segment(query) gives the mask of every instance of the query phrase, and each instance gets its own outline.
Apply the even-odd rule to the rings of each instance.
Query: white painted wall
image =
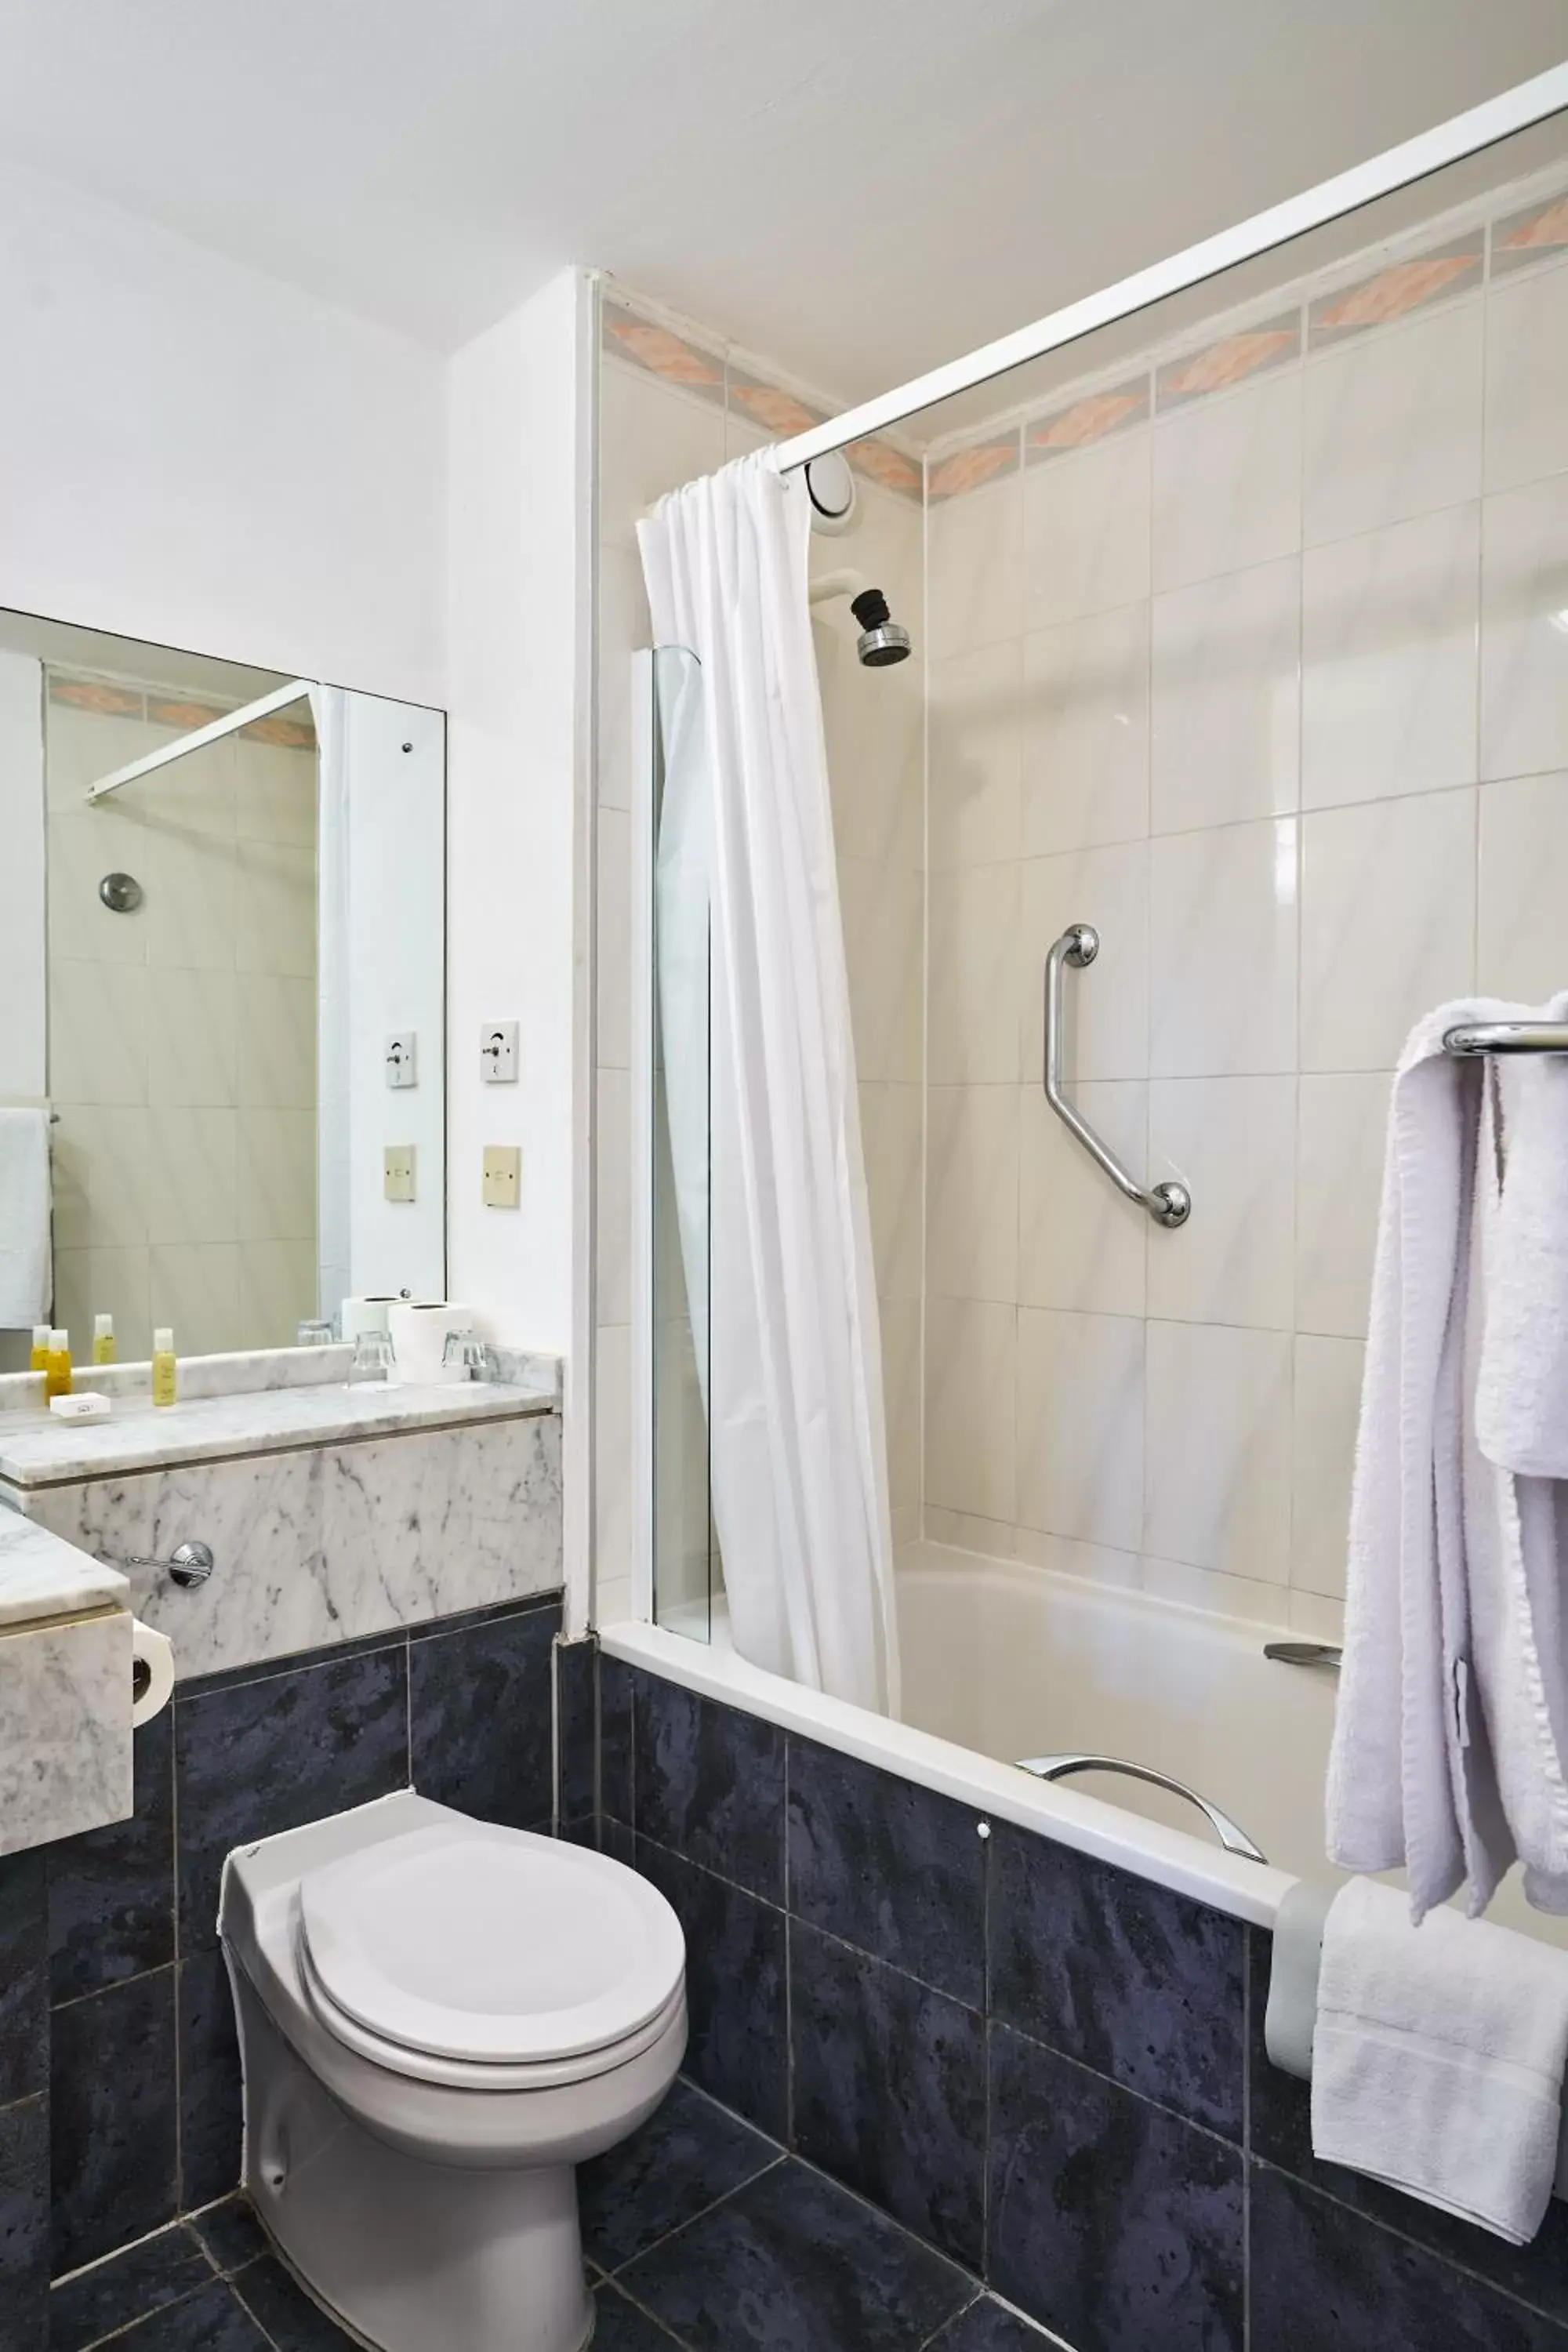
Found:
[[[443,700],[443,362],[397,335],[30,173],[0,169],[0,319],[5,323],[0,395],[0,604],[416,700]]]
[[[0,650],[0,1099],[42,1096],[46,1092],[47,990],[44,845],[45,808],[41,666],[37,659]]]
[[[589,561],[585,407],[590,380],[582,352],[586,283],[569,271],[453,359],[449,380],[448,701],[449,1295],[482,1307],[489,1327],[510,1341],[565,1351],[573,1319],[574,907],[577,784],[586,754],[578,606]],[[484,1143],[521,1146],[521,1206],[515,1212],[484,1208],[479,1191]],[[519,1084],[489,1087],[479,1077],[480,1030],[502,1018],[520,1021]]]

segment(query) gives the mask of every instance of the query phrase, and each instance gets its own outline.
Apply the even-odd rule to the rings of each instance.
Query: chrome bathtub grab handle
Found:
[[[1187,1785],[1154,1769],[1126,1759],[1096,1754],[1066,1753],[1020,1760],[1017,1767],[1049,1783],[1086,1770],[1102,1770],[1129,1776],[1178,1796],[1200,1809],[1210,1823],[1226,1851],[1264,1864],[1267,1856],[1227,1815]]]
[[[1052,945],[1046,959],[1044,988],[1044,1050],[1043,1087],[1047,1102],[1124,1196],[1143,1208],[1157,1224],[1172,1229],[1187,1222],[1192,1206],[1189,1190],[1179,1181],[1165,1181],[1145,1189],[1123,1166],[1061,1090],[1063,1008],[1062,969],[1064,963],[1081,970],[1096,960],[1100,945],[1098,932],[1090,924],[1072,924]]]

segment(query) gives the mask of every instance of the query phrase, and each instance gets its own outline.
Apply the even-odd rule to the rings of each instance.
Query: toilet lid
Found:
[[[300,1890],[304,1937],[313,1973],[331,2001],[367,2030],[401,2047],[446,2057],[512,2063],[567,2058],[609,2046],[636,2033],[667,2005],[682,1980],[685,1955],[682,1929],[670,1906],[647,1882],[607,1856],[559,1841],[454,1816],[448,1822],[356,1853],[302,1878]]]

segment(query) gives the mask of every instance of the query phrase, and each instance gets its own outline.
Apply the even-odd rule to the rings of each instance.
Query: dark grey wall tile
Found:
[[[763,1718],[708,1700],[657,1677],[641,1676],[637,1685],[634,1721],[637,1831],[774,1903],[784,1903],[784,1732]]]
[[[598,1661],[601,1810],[628,1826],[635,1822],[633,1741],[635,1675],[624,1663],[601,1653]]]
[[[406,1649],[402,1647],[369,1652],[174,1703],[181,1950],[186,1953],[216,1945],[217,1900],[223,1860],[232,1846],[337,1813],[408,1784]]]
[[[785,1916],[742,1890],[639,1836],[636,1843],[636,1867],[665,1894],[680,1920],[686,1937],[689,2036],[684,2069],[694,2082],[780,2141],[786,2137],[788,2095]]]
[[[0,2345],[7,2352],[44,2352],[47,2342],[47,2309],[49,2200],[49,2127],[47,2097],[40,2095],[0,2110]]]
[[[559,1605],[552,1604],[454,1633],[436,1632],[412,1640],[409,1654],[409,1716],[413,1783],[422,1795],[471,1815],[515,1828],[535,1828],[549,1822],[552,1809],[551,1649],[560,1617]]]
[[[790,2160],[756,2179],[698,2221],[628,2267],[622,2279],[626,2290],[697,2352],[740,2352],[747,2344],[772,2352],[912,2352],[973,2296],[973,2281],[889,2220]]]
[[[1253,2166],[1250,2188],[1251,2352],[1568,2352],[1568,2336],[1555,2325],[1372,2222],[1266,2167]]]
[[[689,2083],[678,2080],[661,2107],[630,2138],[579,2168],[578,2183],[584,2248],[590,2259],[606,2273],[614,2272],[780,2158],[779,2146],[736,2117]]]
[[[988,2276],[998,2293],[1068,2339],[1079,2352],[1240,2352],[1243,2340],[1243,2180],[1240,2151],[1013,2032],[991,2028],[991,2154]]]
[[[0,2106],[10,2105],[45,2090],[47,2083],[47,1948],[45,1858],[43,1849],[0,1857]]]
[[[1491,2233],[1353,2171],[1316,2158],[1311,2150],[1310,2087],[1271,2064],[1263,2037],[1273,1938],[1259,1931],[1253,1936],[1249,2082],[1252,2154],[1454,2262],[1563,2323],[1568,2324],[1568,2204],[1553,2198],[1535,2240],[1517,2248]]]
[[[1035,2326],[1006,2309],[989,2295],[976,2301],[933,2340],[929,2352],[1047,2352],[1049,2342]]]
[[[49,2300],[49,2352],[76,2352],[184,2297],[211,2280],[213,2271],[195,2236],[185,2225],[177,2223],[76,2274],[52,2289]]]
[[[794,2142],[800,2154],[873,2201],[931,2243],[977,2272],[984,2260],[985,2030],[979,2013],[793,1919],[790,1929],[791,2006],[794,2071]]]
[[[168,1967],[54,2010],[51,2020],[51,2127],[52,2272],[57,2274],[82,2265],[163,2226],[176,2214],[176,2099],[174,1970]]]
[[[238,2186],[241,2172],[242,2112],[241,2070],[231,1988],[221,1950],[195,1954],[179,1965],[178,1984],[181,2138],[181,2210],[188,2211],[226,2196]]]
[[[556,1653],[560,1812],[563,1822],[573,1822],[593,1816],[597,1808],[597,1644],[591,1639],[559,1644]]]
[[[133,1734],[134,1807],[132,1817],[58,1843],[47,1849],[48,1913],[52,1996],[57,2000],[68,2000],[168,1963],[174,1958],[174,1885],[173,1710],[166,1708]]]
[[[973,2007],[984,2006],[986,1842],[978,1835],[981,1815],[944,1797],[816,1743],[791,1737],[788,1761],[788,1906],[794,1914],[893,1964]]]
[[[996,2018],[1239,2142],[1243,2130],[1246,1928],[1237,1920],[1028,1832],[998,1822],[993,1840],[990,1925],[992,2012]]]

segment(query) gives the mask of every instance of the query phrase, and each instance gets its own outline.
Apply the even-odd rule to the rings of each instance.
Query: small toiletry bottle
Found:
[[[92,1360],[94,1366],[113,1364],[116,1360],[116,1347],[112,1314],[100,1313],[95,1316]]]
[[[68,1330],[52,1328],[49,1335],[48,1359],[46,1372],[46,1399],[72,1394],[73,1380]]]
[[[47,1374],[50,1348],[51,1328],[48,1324],[35,1324],[32,1328],[32,1337],[29,1369],[32,1372]]]
[[[173,1329],[167,1326],[154,1329],[152,1362],[152,1401],[154,1407],[173,1406],[176,1400],[176,1360],[174,1353]]]

